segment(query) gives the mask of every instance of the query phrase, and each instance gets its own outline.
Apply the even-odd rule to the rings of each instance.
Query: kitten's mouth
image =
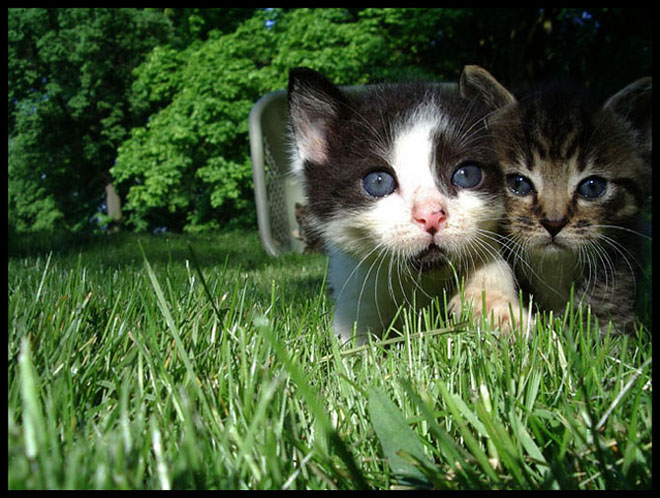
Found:
[[[446,254],[444,250],[435,244],[431,244],[428,248],[422,251],[412,258],[413,266],[420,270],[425,271],[438,268],[444,266],[447,262]]]
[[[556,238],[552,238],[552,239],[540,245],[540,248],[545,251],[553,253],[556,252],[561,252],[567,250],[568,248],[565,243],[555,239]]]
[[[533,257],[548,258],[560,258],[573,252],[571,248],[563,242],[553,241],[548,241],[548,242],[539,244],[534,247],[530,247],[530,254],[536,255]]]

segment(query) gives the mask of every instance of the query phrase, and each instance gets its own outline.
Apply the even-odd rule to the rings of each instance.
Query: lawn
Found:
[[[652,345],[649,332],[599,339],[584,322],[588,309],[569,309],[563,318],[538,316],[536,332],[528,339],[504,339],[485,322],[445,318],[439,302],[416,316],[405,313],[405,327],[385,341],[358,348],[339,344],[331,333],[332,304],[324,289],[325,257],[318,255],[289,255],[274,260],[265,255],[254,231],[224,234],[180,236],[114,234],[76,242],[63,237],[10,240],[8,266],[8,485],[9,489],[62,488],[160,489],[165,488],[326,489],[426,487],[460,489],[581,489],[650,488],[652,484]]]

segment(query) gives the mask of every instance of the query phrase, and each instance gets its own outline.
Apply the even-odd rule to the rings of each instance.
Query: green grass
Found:
[[[562,320],[539,316],[537,331],[529,340],[505,340],[483,323],[467,326],[445,320],[437,304],[416,317],[408,315],[400,337],[358,349],[338,344],[331,333],[332,304],[324,290],[325,259],[318,255],[290,255],[274,260],[265,255],[254,232],[185,237],[117,235],[87,239],[81,247],[64,238],[10,241],[8,296],[8,488],[199,488],[300,489],[429,487],[458,489],[519,488],[607,489],[652,487],[652,346],[649,333],[600,339],[579,319],[584,310],[570,310]]]

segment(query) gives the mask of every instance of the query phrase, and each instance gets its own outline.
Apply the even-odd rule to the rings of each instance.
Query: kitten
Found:
[[[497,111],[486,120],[507,182],[506,209],[508,218],[504,228],[507,239],[506,246],[522,287],[542,309],[561,313],[570,299],[571,286],[574,285],[574,302],[588,303],[599,320],[601,332],[607,331],[606,319],[612,321],[615,332],[632,332],[635,319],[634,307],[641,238],[640,212],[650,192],[651,168],[651,78],[644,78],[632,83],[603,103],[587,93],[555,86],[540,90],[518,100],[483,69],[477,66],[466,66],[462,76],[465,97],[480,95],[485,103]]]
[[[451,292],[451,311],[460,311],[461,300],[455,289],[453,268],[465,282],[465,298],[474,302],[475,311],[481,312],[482,289],[486,288],[486,311],[502,322],[504,328],[510,325],[509,304],[518,318],[520,311],[512,271],[498,253],[497,228],[504,211],[501,173],[495,164],[489,139],[481,121],[487,109],[476,100],[470,101],[461,98],[456,89],[426,83],[370,86],[359,92],[345,93],[318,72],[298,67],[290,72],[288,99],[293,142],[293,171],[302,176],[310,225],[315,228],[329,256],[328,280],[336,305],[333,326],[335,333],[343,339],[350,339],[355,331],[359,343],[364,342],[369,333],[379,336],[389,327],[401,305],[408,305],[418,309],[446,291]]]

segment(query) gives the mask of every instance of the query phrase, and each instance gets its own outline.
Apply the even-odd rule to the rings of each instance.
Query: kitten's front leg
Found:
[[[584,307],[586,316],[586,304],[591,308],[591,318],[597,317],[600,335],[604,336],[608,331],[611,322],[613,334],[629,333],[633,332],[636,319],[635,304],[635,275],[615,267],[610,279],[603,279],[593,282],[586,278],[575,284],[574,302],[575,310],[581,303]]]
[[[464,302],[462,298],[460,291],[449,301],[449,312],[460,313],[462,310],[462,302],[471,307],[473,312],[494,318],[494,323],[498,325],[501,331],[507,334],[512,332],[517,323],[524,332],[529,333],[528,311],[525,307],[521,307],[517,292],[514,274],[508,264],[503,260],[499,258],[486,263],[466,276],[465,284],[463,292]],[[485,292],[485,299],[481,294]]]
[[[382,279],[385,272],[381,272],[377,266],[356,259],[340,251],[331,250],[328,271],[328,282],[331,289],[335,303],[335,311],[332,325],[335,334],[344,341],[349,341],[355,332],[357,346],[366,343],[370,333],[380,337],[394,315],[393,305],[388,293],[388,283]]]

